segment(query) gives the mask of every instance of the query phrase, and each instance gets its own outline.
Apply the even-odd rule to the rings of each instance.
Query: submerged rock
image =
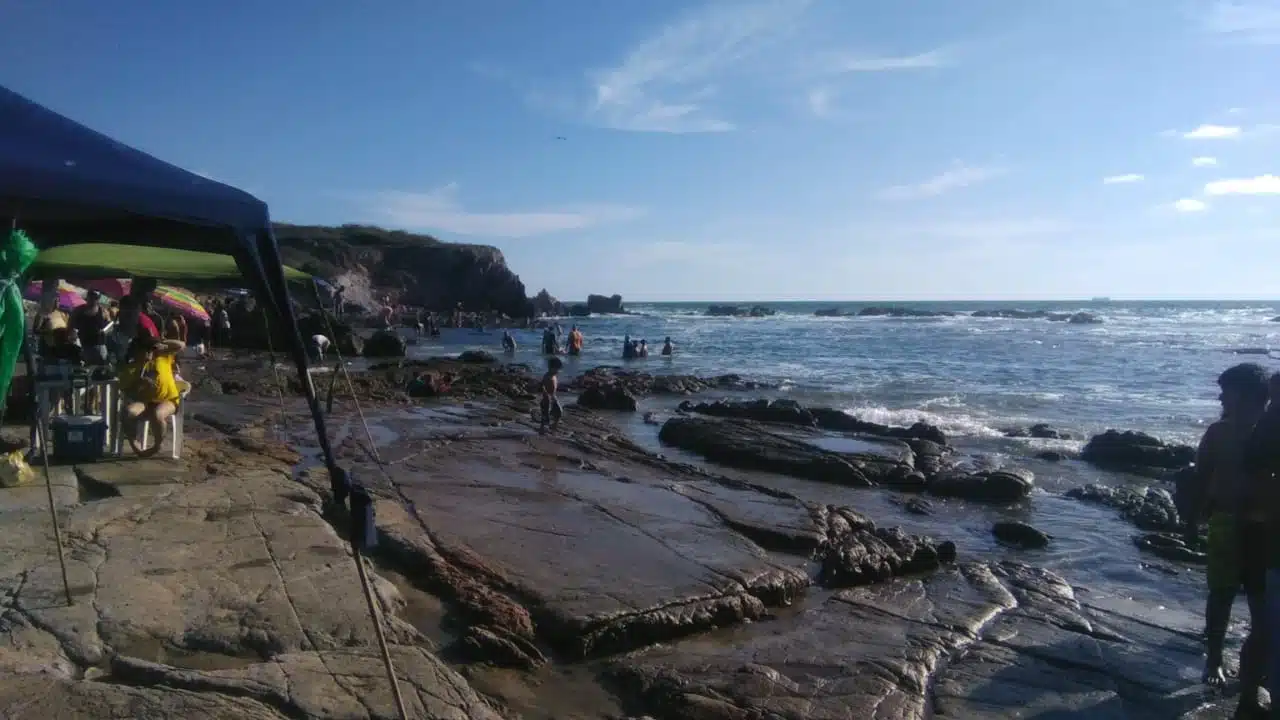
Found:
[[[581,393],[576,401],[578,405],[589,409],[634,412],[638,409],[636,397],[619,385],[593,385]]]
[[[992,528],[992,533],[996,539],[1002,543],[1013,545],[1026,549],[1039,549],[1049,546],[1052,537],[1026,523],[1015,521],[1000,521],[995,523]]]
[[[1012,428],[1004,430],[1004,436],[1014,438],[1055,439],[1067,440],[1074,439],[1072,434],[1068,432],[1059,430],[1047,424],[1040,423],[1033,425],[1028,428]]]
[[[873,306],[861,309],[857,314],[864,317],[952,317],[958,314],[950,311],[936,311],[914,308]]]
[[[1172,495],[1168,491],[1158,488],[1137,489],[1091,484],[1068,490],[1066,496],[1072,498],[1113,508],[1120,511],[1121,515],[1141,529],[1152,531],[1177,532],[1182,526]]]
[[[1177,533],[1164,533],[1152,532],[1133,537],[1135,545],[1140,549],[1167,560],[1180,563],[1203,564],[1207,563],[1207,554],[1202,543],[1194,547],[1188,545],[1186,539]]]
[[[459,362],[475,364],[481,364],[497,362],[497,358],[487,351],[481,350],[468,350],[459,354],[458,359]]]
[[[1082,459],[1101,468],[1154,477],[1163,477],[1171,470],[1177,470],[1192,464],[1195,457],[1195,449],[1189,446],[1168,444],[1148,434],[1135,431],[1119,431],[1111,429],[1091,438],[1081,452]]]
[[[1001,469],[988,471],[968,472],[955,470],[943,472],[929,480],[927,491],[931,494],[942,497],[953,497],[976,501],[1005,503],[1019,501],[1029,495],[1034,486],[1034,474],[1027,470],[1019,469]]]

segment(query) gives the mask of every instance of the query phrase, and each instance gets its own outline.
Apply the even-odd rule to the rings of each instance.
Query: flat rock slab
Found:
[[[288,467],[268,458],[223,447],[212,450],[233,473],[189,476],[175,491],[142,499],[118,496],[74,506],[61,512],[73,605],[67,606],[47,511],[0,513],[0,521],[8,523],[0,537],[0,675],[33,675],[69,681],[65,701],[56,699],[62,685],[50,686],[49,697],[29,706],[7,705],[0,686],[0,717],[256,717],[301,716],[268,692],[259,704],[221,699],[184,701],[192,687],[175,689],[172,700],[79,679],[128,660],[142,663],[159,660],[229,673],[267,672],[261,666],[275,667],[287,680],[287,694],[310,718],[392,716],[363,709],[389,690],[374,649],[374,634],[349,547],[321,516],[319,496],[290,478]],[[406,647],[403,679],[437,700],[467,690],[466,682],[445,671],[424,648]],[[394,615],[405,603],[392,584],[373,574],[374,589],[386,612],[384,626],[392,644],[430,646],[421,633]],[[465,711],[432,717],[485,717]],[[138,714],[122,714],[132,702]]]
[[[1198,644],[1183,630],[1081,607],[1069,586],[1052,574],[1015,564],[960,566],[920,580],[903,580],[837,593],[815,607],[723,637],[699,639],[643,652],[611,663],[610,673],[651,710],[664,718],[710,720],[752,718],[792,720],[1058,717],[1149,718],[1226,717],[1197,684],[1201,661]]]
[[[70,681],[38,676],[0,678],[0,717],[10,720],[157,720],[172,718],[211,720],[285,720],[285,716],[253,699],[197,692],[122,686],[96,682]]]
[[[45,522],[49,523],[48,510],[48,491],[42,467],[33,467],[34,475],[29,482],[11,487],[0,487],[0,514],[15,512],[35,512],[44,511]],[[50,470],[50,480],[52,484],[55,507],[65,507],[78,503],[80,494],[79,485],[73,468],[69,466],[52,466]]]
[[[126,682],[184,691],[211,693],[250,698],[289,717],[399,719],[381,657],[368,649],[361,651],[333,651],[296,653],[277,656],[271,661],[237,669],[206,671],[185,670],[123,657],[111,666],[112,677]],[[394,646],[390,649],[410,718],[441,720],[500,720],[500,715],[487,705],[462,678],[431,653],[416,647]]]
[[[721,515],[673,488],[672,482],[650,477],[621,479],[591,469],[591,464],[533,450],[521,441],[490,445],[483,461],[474,450],[435,458],[426,472],[392,472],[392,480],[416,517],[396,522],[389,512],[379,511],[379,526],[409,547],[427,543],[495,588],[502,588],[532,610],[541,634],[570,654],[584,655],[624,650],[763,613],[762,599],[778,601],[805,588],[810,583],[799,558],[778,559],[726,524]],[[799,521],[800,503],[793,504],[792,520]]]
[[[177,489],[188,479],[188,469],[183,461],[157,457],[144,459],[129,456],[96,463],[78,464],[75,469],[86,486],[86,494],[115,495],[140,498],[157,496]]]

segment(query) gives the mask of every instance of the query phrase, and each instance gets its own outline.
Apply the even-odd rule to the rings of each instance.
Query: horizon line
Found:
[[[822,303],[841,304],[864,304],[887,305],[898,303],[1064,303],[1072,302],[1085,303],[1166,302],[1237,302],[1280,303],[1280,298],[1246,297],[1125,297],[1103,296],[1056,298],[946,298],[850,299],[814,298],[803,299],[791,298],[740,298],[678,298],[658,299],[650,298],[628,299],[624,296],[623,304],[673,303],[739,304],[792,303],[818,304]],[[565,305],[586,304],[586,299],[578,300],[561,300]]]

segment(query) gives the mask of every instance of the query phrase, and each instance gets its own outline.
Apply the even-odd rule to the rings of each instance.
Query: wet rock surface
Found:
[[[584,390],[579,396],[577,400],[578,405],[589,409],[633,412],[637,411],[637,401],[635,396],[624,388],[618,385],[594,385]]]
[[[1090,439],[1081,452],[1081,459],[1103,468],[1157,478],[1162,478],[1193,463],[1196,449],[1185,445],[1168,444],[1148,434],[1134,431],[1109,430]]]
[[[1115,487],[1093,484],[1070,490],[1066,493],[1068,497],[1116,509],[1124,518],[1143,530],[1162,532],[1178,532],[1181,528],[1181,523],[1171,493],[1163,488],[1143,488]]]
[[[883,486],[981,502],[1008,503],[1024,499],[1034,487],[1034,474],[1022,469],[964,469],[952,462],[947,447],[923,438],[901,440],[894,437],[851,438],[845,439],[814,435],[785,434],[775,429],[777,424],[807,427],[806,423],[776,418],[791,418],[808,411],[793,404],[774,402],[761,407],[756,417],[775,417],[773,422],[684,416],[667,419],[659,433],[659,441],[697,454],[713,462],[735,468],[768,471],[816,481],[856,487]],[[733,407],[736,414],[738,407],[718,402],[707,407]]]
[[[774,486],[664,459],[629,441],[604,414],[568,410],[559,432],[538,434],[528,369],[440,359],[386,364],[352,377],[381,453],[375,464],[349,405],[330,417],[336,458],[376,495],[380,545],[373,553],[373,580],[412,717],[469,718],[878,718],[1078,716],[1126,718],[1222,717],[1223,698],[1199,692],[1197,627],[1160,613],[1125,615],[1086,604],[1061,577],[1018,563],[977,563],[966,538],[990,545],[986,524],[947,536],[950,501],[900,494],[903,524],[923,522],[905,507],[945,514],[925,531],[874,522],[859,499],[880,494],[824,486],[843,500],[804,501]],[[314,470],[316,446],[294,388],[286,384],[282,409],[268,367],[241,359],[217,368],[220,382],[244,383],[240,395],[193,400],[187,462],[95,466],[92,486],[64,476],[55,487],[66,532],[75,605],[65,608],[41,489],[0,507],[0,599],[0,716],[36,720],[52,717],[386,718],[395,716],[349,550],[335,528],[342,516],[322,512],[328,479]],[[738,452],[810,468],[828,456],[884,487],[923,490],[948,472],[978,486],[1025,488],[1031,480],[1016,471],[957,462],[954,450],[923,437],[835,436],[817,426],[685,414],[671,419],[719,428],[696,437],[729,438]],[[449,387],[443,398],[411,402],[403,383],[426,371]],[[1142,536],[1177,563],[1176,537]],[[87,487],[111,489],[84,500]]]
[[[685,395],[714,390],[740,391],[764,388],[765,384],[745,379],[739,375],[729,374],[712,377],[673,374],[657,375],[611,366],[595,367],[570,380],[565,386],[567,390],[580,391],[599,386],[617,386],[637,396],[660,395]]]
[[[841,411],[830,408],[807,408],[794,401],[760,399],[751,401],[729,401],[723,400],[707,403],[688,403],[681,406],[682,411],[717,417],[741,419],[815,427],[830,431],[856,433],[903,440],[925,440],[944,446],[948,443],[945,435],[937,428],[924,423],[918,423],[909,428],[897,427],[864,421]]]
[[[1051,543],[1051,537],[1045,533],[1026,523],[1017,521],[998,521],[992,527],[992,533],[995,538],[1002,543],[1026,549],[1038,549],[1046,547]]]
[[[1020,564],[966,564],[919,579],[902,579],[838,593],[823,602],[770,623],[766,633],[742,631],[718,642],[687,642],[676,648],[657,648],[611,662],[609,671],[620,685],[664,718],[693,719],[917,718],[938,717],[989,718],[1040,717],[1179,718],[1207,712],[1207,692],[1187,692],[1187,675],[1198,672],[1201,651],[1191,632],[1083,605],[1063,578]],[[1194,717],[1223,717],[1217,712]]]

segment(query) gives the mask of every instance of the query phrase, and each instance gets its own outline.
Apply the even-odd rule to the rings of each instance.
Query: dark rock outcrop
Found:
[[[533,311],[535,316],[564,316],[566,313],[565,305],[554,297],[544,288],[532,298],[532,303]]]
[[[602,295],[590,294],[587,299],[586,306],[588,314],[624,314],[623,300],[621,295],[616,294],[607,297]]]
[[[817,481],[857,487],[869,487],[874,484],[864,471],[840,455],[823,451],[800,441],[793,441],[771,434],[749,422],[739,421],[717,421],[691,417],[675,417],[666,421],[659,432],[660,441],[701,455],[714,462],[737,468],[775,472]]]
[[[614,384],[607,385],[597,384],[589,387],[580,394],[577,400],[578,405],[589,409],[634,412],[638,409],[636,397],[620,385]]]
[[[1160,532],[1152,532],[1134,536],[1133,541],[1138,548],[1166,560],[1180,563],[1199,564],[1207,564],[1207,555],[1204,541],[1198,541],[1189,546],[1186,538],[1176,533]]]
[[[941,317],[952,317],[958,314],[950,311],[935,311],[916,308],[871,306],[861,309],[857,314],[864,317],[885,317],[908,318]]]
[[[371,358],[405,357],[406,353],[406,343],[397,333],[387,330],[379,330],[372,335],[364,345],[364,357]]]
[[[500,250],[492,246],[445,243],[431,236],[358,225],[331,227],[275,224],[275,233],[285,263],[307,272],[331,278],[350,271],[364,271],[372,286],[395,289],[397,302],[438,311],[452,311],[460,302],[467,311],[496,311],[511,317],[526,317],[532,314],[532,305],[518,276],[509,269]]]
[[[653,375],[648,373],[611,366],[600,366],[589,370],[568,382],[564,387],[571,390],[583,390],[597,384],[620,385],[635,396],[653,395],[687,395],[714,389],[736,391],[753,390],[768,387],[764,384],[746,380],[735,373],[706,378],[689,375]]]
[[[831,540],[820,549],[817,559],[820,563],[818,582],[828,588],[844,588],[868,585],[885,581],[897,576],[935,570],[945,563],[955,562],[957,548],[950,540],[938,543],[927,537],[909,534],[898,528],[877,528],[869,519],[845,508],[831,508]]]
[[[817,317],[844,317],[849,315],[849,313],[842,309],[837,307],[838,308],[824,308],[816,310],[813,314]]]
[[[573,317],[587,317],[591,315],[591,312],[587,305],[583,304],[576,304],[568,308],[568,314]]]
[[[246,350],[270,350],[287,353],[291,339],[284,328],[267,322],[266,315],[252,298],[229,304],[228,313],[232,326],[229,347]],[[351,357],[360,356],[363,343],[350,324],[329,314],[327,321],[325,315],[318,311],[302,312],[297,318],[299,333],[305,342],[315,335],[323,335],[329,338],[333,347],[344,356]]]
[[[1074,438],[1069,432],[1058,430],[1047,424],[1039,423],[1026,428],[1011,428],[1003,431],[1006,437],[1017,438],[1054,439],[1070,440]]]
[[[1065,496],[1083,501],[1114,508],[1125,518],[1141,529],[1156,532],[1178,532],[1181,528],[1181,523],[1173,498],[1168,491],[1158,488],[1137,489],[1091,484],[1069,490]]]
[[[1171,445],[1145,433],[1133,431],[1122,432],[1112,429],[1091,438],[1082,451],[1080,458],[1099,467],[1112,470],[1159,478],[1194,463],[1195,449],[1185,445]]]
[[[752,401],[719,401],[708,403],[682,404],[683,411],[718,417],[746,419],[764,422],[785,423],[819,428],[832,431],[868,434],[880,437],[908,440],[924,440],[946,446],[947,438],[941,430],[925,423],[918,423],[908,428],[895,427],[863,421],[839,410],[828,408],[806,408],[791,400],[772,400],[760,399]]]
[[[993,524],[992,534],[999,542],[1025,549],[1040,549],[1048,546],[1052,537],[1026,523],[1015,521],[1000,521]]]
[[[705,313],[710,316],[725,317],[768,317],[776,314],[776,311],[768,307],[756,305],[748,307],[744,307],[733,305],[710,305]]]
[[[927,490],[930,494],[941,497],[952,497],[983,502],[1005,503],[1018,501],[1029,495],[1034,486],[1034,476],[1030,471],[1018,469],[1002,469],[971,472],[956,470],[944,471],[929,479]]]
[[[497,362],[497,358],[490,353],[483,350],[468,350],[459,354],[458,359],[459,362],[474,364],[481,364]]]
[[[1093,313],[1085,312],[1077,312],[1069,316],[1066,320],[1070,324],[1099,324],[1103,323],[1103,319],[1099,316]]]

